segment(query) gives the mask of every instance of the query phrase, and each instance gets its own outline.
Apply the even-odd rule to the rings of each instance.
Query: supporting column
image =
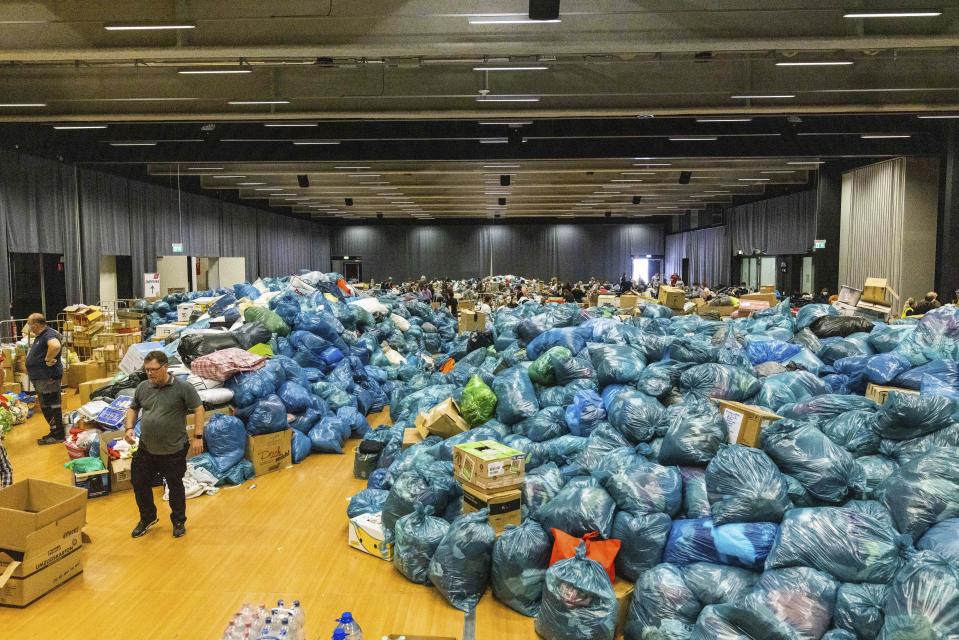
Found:
[[[840,283],[838,282],[840,229],[842,188],[842,171],[838,168],[831,168],[827,165],[823,165],[818,172],[817,185],[817,204],[816,239],[825,240],[826,244],[824,249],[815,250],[813,254],[814,282],[814,295],[824,288],[837,294]]]
[[[956,291],[959,287],[959,226],[959,126],[954,122],[950,122],[946,130],[946,150],[940,213],[936,259],[936,271],[935,286],[943,303],[955,300]]]

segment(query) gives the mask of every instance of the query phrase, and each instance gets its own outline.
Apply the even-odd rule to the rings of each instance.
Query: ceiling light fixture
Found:
[[[540,101],[540,97],[500,97],[494,96],[492,97],[485,96],[476,98],[476,102],[499,102],[522,103],[536,103]]]
[[[860,135],[861,139],[908,139],[912,137],[911,134],[864,134]]]
[[[674,142],[684,142],[707,141],[717,141],[719,137],[715,136],[706,136],[700,137],[686,136],[681,137],[668,137],[669,141]]]
[[[381,174],[362,173],[364,174],[348,174],[348,177],[358,178],[359,177],[382,177],[382,174]]]
[[[513,126],[518,126],[531,125],[534,123],[531,121],[503,121],[499,122],[487,121],[483,121],[478,123],[479,125],[490,126],[500,125]]]
[[[931,114],[927,115],[917,115],[917,118],[922,119],[959,119],[959,114],[937,114],[933,115]]]
[[[158,142],[111,142],[110,145],[116,147],[139,146],[156,146]]]
[[[549,70],[549,67],[545,66],[530,66],[508,67],[477,66],[472,69],[475,71],[491,72],[504,71],[542,71]]]
[[[196,24],[181,22],[179,23],[112,23],[104,24],[104,29],[110,31],[124,31],[147,30],[187,30],[196,28]]]
[[[222,167],[187,167],[187,170],[203,171],[208,170],[224,170],[224,168]]]
[[[797,172],[794,170],[766,170],[759,173],[766,174],[791,174]]]
[[[108,125],[53,125],[54,130],[76,130],[99,129],[106,129]]]
[[[254,186],[267,184],[263,182],[241,182],[236,184],[238,184],[238,186]]]
[[[561,23],[562,19],[544,20],[533,20],[526,18],[521,19],[517,18],[494,19],[484,18],[471,18],[468,24],[475,25],[526,25],[549,24]]]
[[[645,181],[641,179],[640,179],[613,179],[612,182],[617,183],[640,183]]]
[[[823,161],[789,161],[785,163],[788,165],[792,165],[796,166],[801,165],[820,165],[826,163]]]
[[[522,165],[516,164],[492,164],[488,165],[483,165],[483,168],[491,169],[506,168],[518,168]]]
[[[932,10],[910,11],[906,10],[900,11],[894,11],[866,12],[851,12],[844,14],[843,18],[858,19],[881,18],[898,18],[921,17],[938,17],[942,15],[942,11],[938,10]]]
[[[214,67],[210,68],[184,68],[178,69],[177,73],[183,75],[222,75],[245,74],[252,73],[252,68],[248,67]]]
[[[297,146],[318,145],[339,145],[341,141],[294,141],[293,144]]]
[[[372,168],[369,166],[335,166],[334,168],[338,170],[367,170]]]
[[[672,163],[634,163],[633,166],[638,167],[651,167],[658,166],[665,167],[672,166]]]
[[[216,176],[212,176],[212,178],[217,179],[234,179],[245,178],[248,176],[242,175],[214,175]]]
[[[743,118],[696,118],[696,123],[745,123],[752,122],[753,118],[749,117],[745,117]]]
[[[265,188],[258,188],[254,190],[256,191],[282,191],[283,189],[284,188],[272,187],[269,187]]]
[[[285,99],[275,99],[271,100],[234,100],[228,101],[228,105],[281,105],[290,104],[290,101]]]
[[[760,182],[771,181],[771,179],[769,178],[738,178],[738,181],[749,182]]]
[[[487,139],[481,139],[478,141],[482,144],[504,144],[508,143],[508,138],[489,138]]]
[[[797,97],[793,94],[751,94],[747,95],[733,95],[729,98],[736,100],[741,99],[791,99]]]
[[[317,127],[319,123],[310,123],[291,122],[287,123],[264,123],[264,127]]]
[[[855,64],[854,61],[843,60],[845,61],[783,61],[774,63],[776,66],[785,67],[804,67],[827,66],[850,66]]]
[[[0,103],[0,107],[5,108],[35,107],[45,107],[48,105],[45,103]]]

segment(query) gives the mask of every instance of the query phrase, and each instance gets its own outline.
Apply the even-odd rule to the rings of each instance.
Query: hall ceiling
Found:
[[[895,112],[959,107],[959,10],[954,2],[938,2],[937,17],[869,19],[843,17],[856,9],[876,9],[877,2],[808,0],[562,0],[560,23],[491,24],[525,19],[527,0],[281,0],[42,1],[0,2],[0,86],[3,104],[45,106],[0,106],[0,119],[21,121],[303,118],[471,118],[522,114],[528,117],[581,117],[726,113]],[[111,30],[129,24],[171,24],[189,28],[165,30]],[[929,9],[929,3],[902,0],[884,5],[898,10]],[[852,62],[830,67],[777,66],[776,62]],[[231,75],[183,74],[212,68],[250,71]],[[538,67],[528,71],[475,71],[476,67]],[[795,96],[788,98],[736,98],[751,95]],[[530,102],[490,102],[503,98]],[[263,101],[279,104],[235,104]]]

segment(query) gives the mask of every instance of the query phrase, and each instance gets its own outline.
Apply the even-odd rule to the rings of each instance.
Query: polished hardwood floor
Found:
[[[5,640],[184,639],[194,640],[219,639],[229,618],[245,602],[275,604],[276,599],[300,599],[306,611],[308,640],[329,639],[339,613],[350,609],[370,640],[390,634],[429,635],[463,639],[464,615],[447,604],[435,589],[410,583],[389,564],[348,547],[345,509],[348,498],[366,484],[352,478],[352,455],[312,455],[299,465],[257,478],[238,487],[188,500],[188,535],[173,540],[168,509],[156,489],[161,523],[141,539],[129,537],[138,516],[130,490],[89,500],[86,531],[93,543],[84,546],[85,572],[24,609],[0,608],[0,638]],[[49,430],[39,414],[9,434],[6,441],[16,480],[31,477],[70,483],[63,446],[37,446],[34,441]],[[532,621],[503,606],[487,592],[476,611],[476,639],[523,640],[535,638]],[[67,410],[78,406],[76,392],[70,390],[64,402]]]

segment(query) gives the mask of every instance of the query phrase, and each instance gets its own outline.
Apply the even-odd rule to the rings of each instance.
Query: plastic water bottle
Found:
[[[298,600],[294,600],[291,615],[293,625],[297,634],[295,637],[298,640],[304,640],[305,636],[305,613]]]
[[[351,612],[344,612],[337,621],[339,624],[336,629],[342,629],[345,633],[345,640],[363,640],[363,633],[360,627],[353,617]]]

